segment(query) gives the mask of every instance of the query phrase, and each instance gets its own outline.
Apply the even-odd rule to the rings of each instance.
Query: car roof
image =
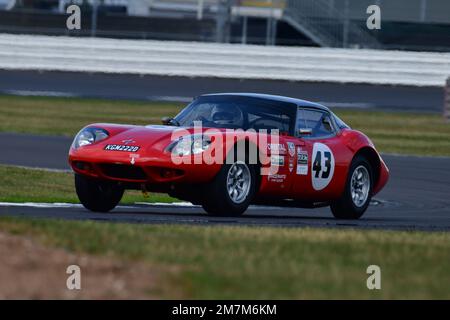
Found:
[[[331,112],[329,108],[323,105],[305,100],[294,98],[282,96],[265,94],[251,93],[217,93],[213,94],[208,94],[202,95],[202,97],[213,96],[247,97],[254,98],[262,99],[281,102],[291,103],[301,107],[307,107],[316,108],[330,112]]]

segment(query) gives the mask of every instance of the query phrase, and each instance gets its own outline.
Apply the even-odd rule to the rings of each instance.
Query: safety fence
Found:
[[[209,77],[247,79],[262,79],[296,81],[330,82],[443,87],[450,72],[450,53],[439,53],[346,49],[333,49],[297,47],[280,47],[168,41],[124,40],[100,38],[81,38],[0,34],[0,69],[113,73],[142,74],[196,77]]]

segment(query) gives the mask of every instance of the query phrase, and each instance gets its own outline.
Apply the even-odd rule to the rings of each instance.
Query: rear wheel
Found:
[[[124,193],[124,189],[116,183],[112,182],[91,179],[81,175],[75,174],[75,185],[77,194],[80,201],[86,209],[96,212],[108,212],[115,208],[122,198]]]
[[[238,216],[243,214],[248,208],[253,198],[256,191],[256,171],[255,166],[252,166],[243,161],[237,161],[232,164],[224,164],[216,177],[207,190],[207,196],[202,205],[204,209],[211,215],[220,216]]]
[[[373,176],[372,169],[369,162],[363,156],[357,156],[353,161],[350,168],[344,193],[340,199],[331,204],[331,210],[334,216],[339,219],[347,219],[351,220],[358,219],[364,214],[370,204],[372,192],[372,178]]]

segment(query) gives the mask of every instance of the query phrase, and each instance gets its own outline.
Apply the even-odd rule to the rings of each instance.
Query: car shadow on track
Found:
[[[324,213],[312,214],[307,214],[300,212],[293,214],[283,214],[284,209],[279,212],[268,212],[264,214],[250,212],[239,217],[218,217],[210,216],[201,209],[192,209],[180,208],[181,212],[169,211],[164,208],[161,210],[156,211],[154,207],[152,210],[144,211],[143,210],[135,211],[116,209],[110,213],[115,215],[138,216],[150,218],[156,218],[159,220],[164,217],[168,217],[167,222],[182,221],[190,219],[200,220],[206,222],[251,222],[257,220],[261,222],[282,222],[283,224],[289,222],[296,223],[304,221],[329,222],[335,222],[353,224],[360,222],[401,222],[403,219],[398,219],[378,217],[363,217],[360,219],[355,221],[349,220],[337,220],[330,214],[330,216],[324,216]]]

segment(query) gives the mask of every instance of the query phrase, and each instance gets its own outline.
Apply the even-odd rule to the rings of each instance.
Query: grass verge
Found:
[[[0,165],[0,201],[5,202],[50,202],[79,203],[75,190],[73,178],[73,173],[56,172],[52,172],[36,169],[29,169],[11,166],[6,166]],[[150,194],[145,198],[142,193],[138,191],[126,191],[125,195],[121,202],[129,204],[136,202],[172,202],[176,200],[164,194]]]
[[[176,275],[164,284],[165,289],[160,292],[180,292],[183,298],[196,299],[394,299],[450,299],[450,293],[450,233],[438,233],[304,229],[236,227],[208,227],[156,225],[138,225],[7,218],[0,218],[0,230],[19,235],[27,235],[47,245],[63,248],[72,252],[108,256],[131,261],[139,261],[169,270],[180,270]],[[369,265],[381,266],[382,289],[370,291],[366,286],[367,275],[366,270]],[[172,298],[163,294],[159,298]]]
[[[60,98],[32,97],[0,96],[0,116],[1,124],[0,131],[12,132],[73,136],[85,125],[96,122],[105,122],[135,124],[152,124],[159,123],[162,116],[175,116],[181,109],[184,104],[126,101],[118,101],[94,99]],[[374,142],[381,152],[441,156],[450,156],[450,124],[446,124],[441,116],[436,114],[396,112],[386,112],[362,110],[348,110],[336,109],[336,113],[351,126],[366,133]]]
[[[378,150],[385,153],[393,153],[432,156],[450,156],[450,123],[444,122],[443,117],[436,114],[396,112],[362,111],[338,110],[337,114],[349,124],[353,128],[364,132],[375,144]]]
[[[0,130],[4,132],[12,132],[57,135],[73,136],[83,127],[91,123],[100,122],[145,125],[153,123],[160,123],[163,116],[175,116],[182,106],[168,103],[158,103],[131,101],[124,101],[93,99],[65,98],[30,97],[0,96],[0,118],[2,123]]]

